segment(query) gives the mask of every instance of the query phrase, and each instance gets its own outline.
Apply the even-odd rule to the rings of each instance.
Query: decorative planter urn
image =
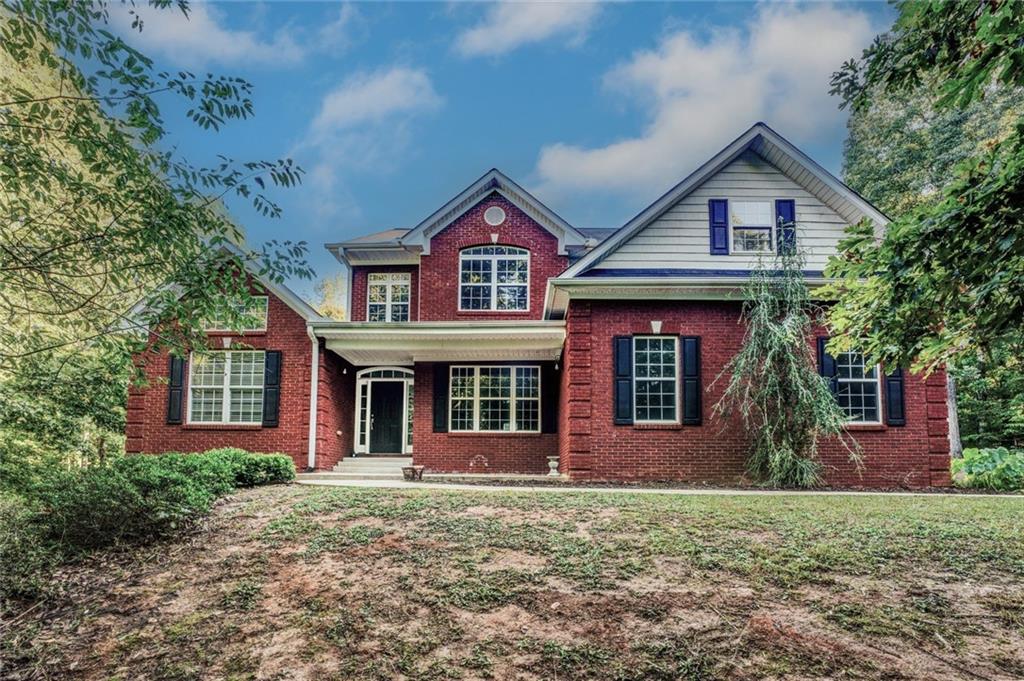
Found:
[[[548,477],[558,477],[559,475],[558,467],[559,463],[559,456],[549,456],[547,457],[549,469]]]

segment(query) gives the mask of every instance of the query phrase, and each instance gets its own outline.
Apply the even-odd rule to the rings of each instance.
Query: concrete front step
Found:
[[[323,472],[297,474],[297,478],[300,480],[404,480],[403,476],[400,470],[396,472],[378,473]]]
[[[403,479],[402,467],[412,465],[412,457],[404,456],[374,456],[370,457],[345,457],[333,468],[332,475],[345,476],[337,479]]]

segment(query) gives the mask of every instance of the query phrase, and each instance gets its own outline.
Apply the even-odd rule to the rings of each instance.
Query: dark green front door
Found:
[[[375,381],[371,384],[370,412],[371,418],[369,453],[396,454],[402,452],[402,436],[404,417],[403,409],[405,385],[402,381],[387,382]]]

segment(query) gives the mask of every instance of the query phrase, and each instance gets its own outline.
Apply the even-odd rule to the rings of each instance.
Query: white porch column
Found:
[[[312,328],[307,325],[307,333],[311,340],[310,410],[308,440],[308,467],[311,471],[316,468],[316,446],[318,399],[319,369],[319,342]]]

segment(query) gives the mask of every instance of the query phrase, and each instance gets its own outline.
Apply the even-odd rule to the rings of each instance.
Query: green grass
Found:
[[[606,493],[453,492],[292,487],[246,491],[217,513],[213,525],[190,546],[134,562],[122,555],[132,586],[110,597],[117,612],[145,611],[145,618],[102,618],[68,607],[21,621],[23,637],[5,633],[4,652],[21,670],[74,662],[95,678],[285,678],[291,672],[327,679],[549,678],[554,679],[694,679],[786,677],[887,678],[957,678],[965,667],[990,678],[1014,678],[1024,667],[1024,500],[949,496],[683,496]],[[77,595],[82,602],[104,598],[100,569],[83,566],[77,580],[100,591]],[[107,639],[113,655],[90,654]]]

